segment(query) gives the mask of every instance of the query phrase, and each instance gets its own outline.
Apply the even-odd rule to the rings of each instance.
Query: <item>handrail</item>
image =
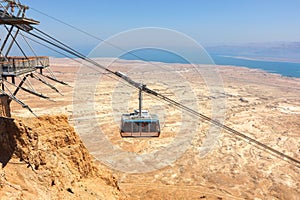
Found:
[[[7,73],[11,74],[12,73],[16,73],[25,70],[30,70],[30,69],[34,70],[38,67],[48,67],[49,65],[49,57],[45,56],[31,57],[22,57],[16,56],[14,57],[7,57],[6,60],[0,61],[0,65],[2,73]]]

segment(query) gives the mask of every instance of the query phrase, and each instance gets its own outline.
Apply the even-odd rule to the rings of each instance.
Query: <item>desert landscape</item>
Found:
[[[286,160],[232,135],[202,120],[149,95],[144,94],[143,108],[158,115],[161,123],[161,134],[159,138],[121,138],[120,133],[120,121],[122,113],[128,113],[138,108],[138,91],[134,88],[97,68],[66,58],[50,58],[51,68],[58,79],[67,82],[70,86],[64,86],[53,82],[63,95],[57,93],[34,80],[30,80],[36,90],[50,97],[52,101],[39,98],[21,91],[17,96],[30,106],[38,118],[34,117],[30,112],[14,102],[11,103],[11,113],[15,120],[1,119],[1,149],[6,149],[1,154],[2,169],[0,169],[0,199],[258,199],[299,199],[300,189],[300,167],[297,163]],[[114,71],[122,71],[134,80],[145,84],[150,88],[175,100],[205,115],[213,118],[238,131],[300,161],[300,79],[272,74],[260,70],[231,66],[176,64],[122,60],[110,58],[97,58],[96,61]]]

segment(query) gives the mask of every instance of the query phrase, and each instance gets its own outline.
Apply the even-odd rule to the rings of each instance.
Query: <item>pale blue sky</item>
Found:
[[[105,39],[110,36],[129,29],[144,27],[160,27],[174,29],[190,36],[203,45],[231,44],[257,42],[296,41],[300,41],[300,0],[189,0],[185,1],[179,0],[97,0],[84,1],[64,0],[22,0],[21,2],[33,8],[43,12],[75,26],[99,37]],[[60,24],[42,15],[33,10],[29,10],[27,16],[41,21],[39,28],[75,46],[93,45],[98,42],[70,28]]]

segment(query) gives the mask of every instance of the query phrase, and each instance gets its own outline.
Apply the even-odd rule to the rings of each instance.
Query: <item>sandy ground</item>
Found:
[[[69,83],[71,88],[51,82],[62,92],[63,96],[33,80],[31,81],[36,90],[50,96],[55,102],[37,98],[23,92],[18,93],[18,97],[31,107],[37,115],[50,114],[68,114],[70,124],[74,125],[84,144],[96,159],[110,168],[118,178],[118,182],[122,195],[130,199],[298,199],[300,191],[300,168],[295,163],[286,161],[212,126],[208,123],[194,117],[148,95],[144,95],[143,107],[160,116],[162,129],[160,138],[134,138],[124,139],[119,136],[120,114],[130,112],[138,107],[137,90],[119,81],[109,77],[100,70],[92,67],[83,66],[79,63],[68,59],[51,59],[51,67],[56,77]],[[300,160],[300,79],[283,77],[258,70],[228,66],[194,66],[182,64],[147,63],[139,61],[116,61],[111,64],[112,59],[98,59],[99,63],[115,71],[122,71],[134,79],[161,93],[227,125],[271,147]],[[33,117],[29,112],[13,102],[12,110],[13,116]]]

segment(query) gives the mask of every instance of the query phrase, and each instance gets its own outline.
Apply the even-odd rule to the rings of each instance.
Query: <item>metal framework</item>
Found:
[[[19,35],[23,36],[22,32],[30,33],[34,29],[33,25],[38,25],[39,21],[32,19],[26,17],[25,12],[30,8],[27,6],[22,4],[18,1],[14,0],[2,0],[0,3],[0,26],[2,26],[7,35],[0,35],[0,50],[0,94],[5,95],[9,97],[9,104],[12,99],[32,112],[30,108],[20,100],[16,96],[20,89],[24,91],[42,98],[49,99],[49,97],[37,92],[32,86],[28,87],[23,87],[24,83],[26,84],[27,78],[32,78],[36,79],[49,87],[59,93],[59,91],[51,84],[46,79],[46,78],[62,84],[67,84],[62,81],[57,80],[51,72],[49,76],[42,73],[45,68],[50,73],[49,64],[49,57],[43,56],[37,56],[28,42],[26,41],[32,51],[33,56],[28,56],[26,52],[22,48],[17,39]],[[15,47],[21,52],[22,56],[14,56],[10,55],[13,47]],[[14,91],[11,91],[8,86],[14,86]],[[21,81],[15,81],[17,76]],[[25,36],[21,38],[25,40]]]

